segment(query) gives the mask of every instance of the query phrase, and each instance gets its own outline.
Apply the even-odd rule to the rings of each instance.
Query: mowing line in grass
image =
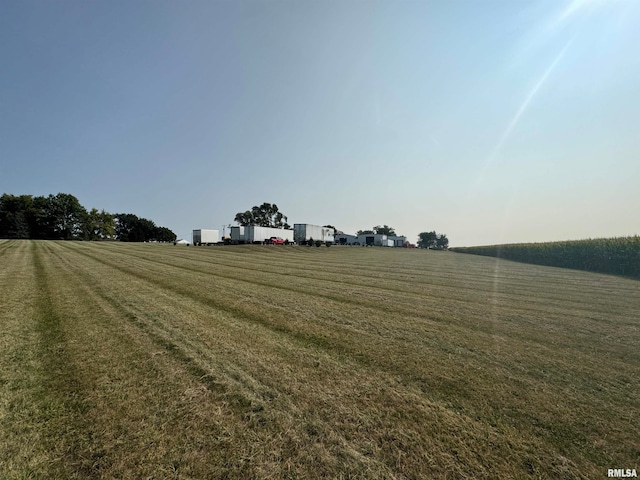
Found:
[[[67,340],[62,324],[63,320],[54,303],[51,288],[52,280],[44,258],[43,243],[33,243],[33,253],[36,283],[40,294],[38,300],[37,330],[40,336],[40,357],[44,372],[44,394],[41,400],[45,419],[45,436],[50,448],[54,453],[55,459],[50,466],[49,474],[53,477],[84,478],[95,476],[95,464],[100,455],[99,451],[89,451],[82,447],[91,442],[92,426],[88,423],[85,414],[89,406],[86,400],[86,392],[79,373],[73,364],[66,344]]]

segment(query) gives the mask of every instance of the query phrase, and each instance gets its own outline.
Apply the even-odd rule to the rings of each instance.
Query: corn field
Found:
[[[630,236],[617,238],[538,243],[529,243],[468,247],[450,248],[457,252],[496,257],[520,262],[575,269],[640,278],[640,236]]]

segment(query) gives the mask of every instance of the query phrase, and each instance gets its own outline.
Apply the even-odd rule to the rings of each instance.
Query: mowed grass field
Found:
[[[0,241],[0,478],[374,478],[397,479],[448,478],[606,478],[608,468],[640,468],[640,282],[612,276],[515,263],[488,257],[418,250],[346,247],[177,247],[168,245],[29,241]]]

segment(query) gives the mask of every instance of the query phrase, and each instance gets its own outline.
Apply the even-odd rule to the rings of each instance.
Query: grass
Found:
[[[444,252],[366,248],[230,247],[192,248],[142,244],[1,241],[0,246],[0,342],[0,477],[8,478],[603,478],[608,468],[639,468],[640,456],[636,433],[640,430],[639,282],[630,279]]]

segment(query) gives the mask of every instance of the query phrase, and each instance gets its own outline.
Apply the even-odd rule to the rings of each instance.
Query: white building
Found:
[[[368,246],[400,247],[402,247],[406,241],[406,237],[402,236],[394,236],[383,234],[362,234],[358,235],[355,241],[361,245]]]
[[[357,241],[360,245],[369,246],[389,246],[388,236],[384,234],[375,234],[362,234],[357,236]]]

